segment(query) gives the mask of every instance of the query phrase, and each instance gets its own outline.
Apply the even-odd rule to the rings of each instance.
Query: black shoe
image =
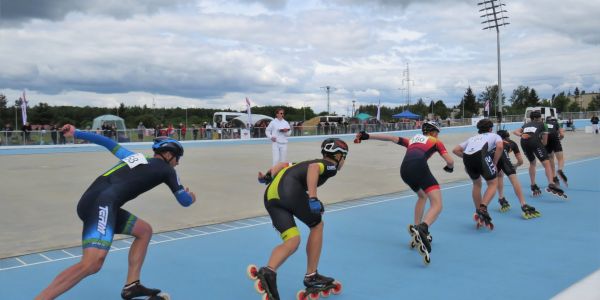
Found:
[[[158,295],[161,291],[160,289],[153,289],[147,288],[141,284],[139,280],[136,281],[125,286],[122,291],[121,294],[122,299],[128,300],[143,296],[154,296]]]

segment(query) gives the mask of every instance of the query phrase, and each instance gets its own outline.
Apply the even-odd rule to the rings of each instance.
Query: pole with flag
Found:
[[[251,105],[250,101],[247,96],[245,99],[246,100],[247,112],[248,118],[248,122],[247,127],[250,128],[253,124],[251,114]]]
[[[487,100],[486,101],[484,107],[484,116],[487,117],[489,116],[490,103],[489,99]]]
[[[23,93],[21,104],[22,116],[22,122],[24,126],[27,122],[27,105],[26,94],[24,90]],[[16,131],[16,128],[15,129]]]
[[[381,103],[380,99],[378,105],[377,109],[377,113],[376,117],[377,121],[380,121],[380,113],[381,107]]]

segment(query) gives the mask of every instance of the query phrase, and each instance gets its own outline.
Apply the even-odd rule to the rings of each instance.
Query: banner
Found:
[[[23,91],[23,95],[21,99],[20,97],[21,103],[22,119],[22,123],[24,126],[27,122],[27,103],[25,91]],[[17,130],[16,127],[15,130]]]
[[[247,127],[249,128],[253,126],[254,125],[252,121],[251,112],[251,105],[250,101],[247,96],[245,99],[246,101],[247,108],[248,122]]]
[[[489,116],[490,108],[490,101],[488,100],[486,100],[484,107],[484,116],[487,117]]]

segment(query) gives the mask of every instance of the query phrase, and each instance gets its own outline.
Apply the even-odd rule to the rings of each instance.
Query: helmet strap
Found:
[[[162,157],[162,159],[165,161],[170,164],[171,160],[172,160],[176,157],[172,154],[170,159],[167,159],[163,154],[164,152],[161,153],[157,153]]]

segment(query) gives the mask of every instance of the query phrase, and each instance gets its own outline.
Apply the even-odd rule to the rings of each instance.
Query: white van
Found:
[[[542,118],[544,122],[548,116],[555,118],[559,120],[559,123],[562,123],[559,118],[556,108],[550,107],[527,107],[525,113],[524,120],[525,124],[531,120],[530,116],[531,112],[536,111],[540,111]]]
[[[213,128],[218,128],[217,124],[220,124],[224,122],[227,123],[240,116],[245,115],[245,113],[235,112],[215,112],[213,115],[213,125],[212,123]]]

